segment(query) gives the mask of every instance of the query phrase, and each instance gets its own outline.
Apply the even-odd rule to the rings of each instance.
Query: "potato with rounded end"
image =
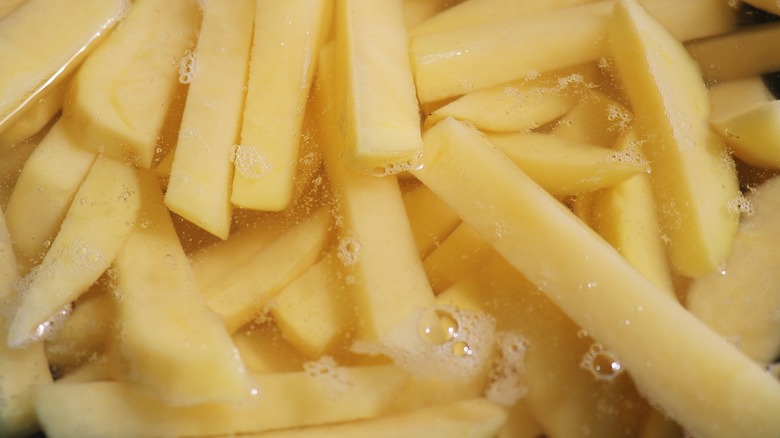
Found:
[[[742,203],[749,208],[739,227],[733,250],[723,265],[723,270],[695,280],[688,290],[686,305],[693,314],[727,339],[731,341],[748,356],[761,363],[771,363],[780,353],[780,273],[776,268],[780,263],[780,253],[777,249],[780,242],[780,178],[775,177],[754,189]]]

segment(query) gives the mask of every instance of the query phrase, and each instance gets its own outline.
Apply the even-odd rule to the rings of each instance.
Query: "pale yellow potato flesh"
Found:
[[[24,141],[14,145],[4,150],[0,151],[0,179],[4,182],[0,184],[0,205],[6,207],[13,191],[21,169],[26,161],[33,152],[41,140],[40,136],[35,136]]]
[[[699,65],[703,76],[708,84],[737,79],[774,72],[780,70],[780,53],[775,49],[775,45],[780,37],[780,26],[776,23],[766,23],[768,24],[749,26],[739,30],[714,37],[691,41],[686,44],[686,48]]]
[[[71,138],[63,123],[58,122],[48,132],[26,161],[12,192],[6,209],[6,219],[17,250],[24,266],[30,265],[45,253],[55,236],[70,204],[96,158],[95,154],[85,150]]]
[[[425,118],[424,127],[427,129],[447,117],[451,117],[469,122],[481,129],[489,131],[506,132],[531,130],[559,118],[574,107],[584,90],[595,86],[593,73],[586,68],[579,71],[572,69],[538,77],[530,77],[467,94],[435,110]]]
[[[412,37],[410,47],[418,98],[423,104],[468,93],[524,77],[535,72],[544,72],[593,61],[607,56],[608,22],[614,0],[605,0],[596,2],[532,14],[497,22]],[[683,41],[719,34],[734,29],[734,10],[720,0],[648,0],[644,2],[657,18]],[[687,20],[692,16],[700,17],[696,26],[691,26]]]
[[[177,63],[193,45],[200,19],[200,14],[196,0],[183,0],[159,2],[152,0],[140,0],[132,3],[127,16],[81,67],[70,83],[63,109],[63,118],[71,132],[83,147],[119,160],[130,158],[140,166],[150,168],[155,157],[158,138],[179,86]]]
[[[483,240],[471,226],[461,222],[451,234],[433,251],[424,259],[423,264],[431,286],[435,292],[441,292],[458,280],[482,267],[494,252],[488,243]]]
[[[711,130],[709,122],[710,112],[707,90],[695,63],[677,40],[636,1],[617,2],[610,24],[610,48],[620,79],[633,106],[638,141],[642,142],[642,150],[651,167],[651,181],[663,234],[668,241],[667,247],[673,271],[688,277],[702,276],[719,269],[730,251],[738,224],[739,214],[728,205],[739,196],[738,180],[733,161],[722,139]]]
[[[239,134],[244,95],[243,89],[248,69],[254,10],[254,2],[247,0],[225,2],[216,0],[202,2],[203,17],[193,57],[194,71],[184,78],[189,82],[187,97],[164,201],[169,209],[218,237],[226,239],[231,228],[232,208],[230,197],[233,169],[231,159]]]
[[[587,3],[594,0],[528,0],[520,2],[513,0],[467,0],[444,11],[418,24],[410,29],[410,36],[432,33],[489,23],[494,23],[500,20],[522,16],[544,11]]]
[[[776,245],[780,237],[780,223],[777,219],[780,212],[780,179],[775,177],[755,188],[747,197],[751,212],[743,218],[731,253],[723,266],[723,270],[695,280],[687,291],[686,304],[691,313],[729,340],[748,356],[761,363],[771,363],[780,353],[780,321],[777,316],[780,312],[780,277],[776,268],[780,260]]]
[[[345,292],[334,273],[338,272],[338,256],[331,250],[319,261],[281,291],[269,305],[271,313],[283,336],[303,353],[311,357],[319,357],[332,351],[347,331],[349,316],[345,310],[350,302],[350,298]]]
[[[310,428],[249,434],[248,437],[259,438],[361,438],[368,436],[378,438],[415,437],[440,438],[467,438],[495,436],[506,420],[507,414],[503,408],[483,398],[441,404],[394,415],[381,416],[374,419]]]
[[[423,168],[414,171],[415,175],[435,192],[504,257],[593,338],[615,353],[631,374],[641,393],[693,433],[711,436],[738,436],[749,432],[755,436],[772,436],[780,427],[780,383],[658,289],[638,272],[615,250],[503,156],[476,131],[452,119],[447,119],[426,132]]]
[[[293,183],[296,170],[306,105],[315,70],[318,52],[330,29],[332,0],[258,0],[256,6],[252,51],[240,139],[234,155],[235,170],[232,185],[231,202],[238,207],[262,210],[278,211],[287,207],[293,196]]]
[[[15,8],[0,22],[0,59],[6,60],[5,67],[0,74],[0,132],[4,131],[19,116],[23,113],[23,109],[36,99],[49,87],[77,68],[97,43],[123,16],[130,3],[125,0],[29,0]],[[76,8],[83,12],[77,15],[68,13]],[[62,18],[71,15],[69,19]]]
[[[586,223],[614,247],[638,270],[650,280],[661,290],[675,298],[675,291],[656,213],[656,207],[649,174],[639,174],[611,187],[577,196],[573,203],[573,211]],[[619,140],[618,149],[625,150],[638,148],[631,130]]]
[[[266,321],[260,322],[251,322],[234,333],[232,338],[241,355],[241,359],[249,370],[254,373],[279,373],[300,371],[305,363],[311,360],[282,336],[280,328],[273,323],[270,313]]]
[[[451,209],[422,183],[403,193],[403,200],[420,257],[424,258],[437,248],[458,225],[461,221]]]
[[[0,378],[0,436],[24,436],[33,434],[37,429],[37,421],[32,401],[32,390],[35,385],[51,383],[52,379],[44,349],[43,343],[35,343],[24,348],[10,349],[5,341],[7,332],[8,310],[15,300],[13,284],[18,280],[16,262],[11,240],[2,211],[0,211],[0,340],[0,376],[12,376],[12,378]]]
[[[27,0],[0,0],[0,20],[4,19],[8,15],[16,8]]]
[[[57,84],[42,92],[38,99],[33,101],[27,106],[19,117],[5,129],[0,132],[0,150],[5,149],[13,145],[21,142],[33,136],[44,128],[60,110],[62,106],[64,93],[65,89],[64,84]]]
[[[634,154],[624,151],[617,151],[591,144],[568,140],[547,134],[521,133],[486,133],[487,139],[496,146],[512,161],[540,185],[554,195],[559,196],[580,194],[612,186],[639,174],[649,172],[647,162]]]
[[[206,295],[209,308],[222,317],[229,332],[234,332],[257,316],[268,301],[320,259],[329,239],[331,220],[327,208],[321,208],[301,222],[292,226],[271,243],[253,255],[240,267],[211,285],[208,289],[203,291]]]
[[[554,127],[549,131],[554,135],[561,138],[607,147],[612,147],[617,139],[629,128],[634,116],[628,108],[598,90],[590,90],[590,92],[580,96],[579,102],[568,112],[555,122]]]
[[[191,267],[176,233],[157,181],[149,171],[139,171],[142,206],[135,228],[114,260],[113,271],[117,297],[117,328],[120,335],[115,343],[125,380],[133,383],[135,387],[173,406],[185,406],[216,402],[234,402],[242,399],[250,393],[250,382],[232,341],[220,318],[209,310],[205,299],[197,289]]]
[[[319,65],[318,80],[314,99],[321,117],[319,132],[325,167],[333,192],[336,219],[339,224],[337,250],[341,263],[355,279],[352,292],[357,308],[357,332],[360,339],[378,340],[397,325],[405,321],[418,310],[432,305],[434,296],[424,272],[411,229],[396,176],[391,174],[381,178],[354,172],[342,158],[342,141],[336,120],[343,108],[333,107],[335,101],[331,97],[336,93],[335,68],[332,52],[322,52]],[[400,272],[386,269],[387,265],[404,266],[404,270]]]
[[[122,437],[135,438],[141,436],[211,436],[221,434],[234,434],[341,422],[377,416],[385,408],[408,379],[408,375],[391,365],[331,369],[331,374],[311,375],[303,371],[287,373],[252,374],[257,384],[257,395],[248,397],[240,403],[216,403],[182,407],[173,407],[145,395],[130,385],[112,381],[43,385],[35,388],[34,401],[42,429],[51,437]]]
[[[491,257],[482,268],[466,276],[439,295],[436,302],[464,308],[478,309],[494,316],[499,329],[519,335],[527,344],[522,363],[522,381],[528,392],[522,399],[547,434],[551,436],[578,436],[588,433],[594,436],[636,436],[646,407],[640,400],[629,377],[616,373],[604,372],[603,378],[597,378],[581,364],[593,341],[534,286],[500,257]]]
[[[15,347],[42,340],[50,324],[57,324],[50,318],[62,318],[62,310],[93,284],[110,265],[134,227],[141,203],[137,177],[132,169],[124,164],[107,158],[97,158],[75,195],[58,232],[42,261],[16,287],[20,302],[8,331],[8,345]]]
[[[412,168],[419,158],[422,148],[420,129],[420,119],[408,51],[408,37],[403,21],[401,0],[335,0],[336,6],[334,19],[336,87],[333,103],[341,108],[338,120],[340,135],[344,140],[344,150],[340,153],[351,168],[358,172],[377,175],[392,174]]]
[[[754,166],[775,169],[780,168],[780,101],[772,95],[760,77],[754,76],[744,79],[722,82],[712,87],[709,94],[712,105],[711,122],[712,126],[724,139],[731,149],[733,154],[742,160]]]

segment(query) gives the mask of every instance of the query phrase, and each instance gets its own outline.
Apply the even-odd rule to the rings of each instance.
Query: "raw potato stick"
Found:
[[[83,147],[116,159],[132,158],[140,166],[150,168],[155,157],[158,137],[179,86],[177,64],[194,42],[200,17],[196,0],[175,0],[160,2],[153,0],[137,0],[130,5],[128,15],[91,56],[87,59],[71,81],[66,95],[63,116],[71,133]]]
[[[254,7],[254,0],[219,1],[203,1],[203,18],[196,48],[190,59],[189,72],[184,72],[181,78],[190,83],[165,198],[166,205],[181,216],[223,240],[227,238],[231,227],[232,207],[230,200],[230,189],[233,173],[233,165],[230,160],[239,134],[241,113],[243,108],[243,89],[248,69]]]
[[[0,71],[0,133],[4,130],[19,116],[23,114],[23,110],[46,90],[79,66],[100,40],[123,16],[129,6],[128,0],[30,0],[19,6],[0,22],[0,59],[4,60],[3,67]],[[80,10],[81,14],[69,14],[69,10]],[[69,15],[69,19],[62,18]]]
[[[476,131],[452,119],[447,119],[426,132],[423,167],[413,173],[444,200],[509,262],[596,340],[615,353],[631,375],[641,392],[692,433],[704,436],[776,436],[780,429],[780,383],[658,289],[625,261],[623,257],[502,155]]]
[[[252,51],[240,142],[234,154],[235,171],[233,176],[231,200],[235,206],[252,209],[278,211],[286,208],[293,198],[294,179],[299,155],[306,104],[315,71],[318,51],[329,33],[333,0],[257,0]]]
[[[106,158],[98,158],[92,166],[84,181],[76,193],[59,230],[44,258],[17,286],[20,302],[8,331],[8,344],[13,347],[19,347],[29,342],[39,341],[56,321],[50,320],[62,316],[73,301],[93,284],[109,266],[134,227],[140,206],[140,197],[137,177],[133,169],[125,164]]]

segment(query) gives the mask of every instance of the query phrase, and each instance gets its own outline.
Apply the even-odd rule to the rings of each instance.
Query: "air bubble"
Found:
[[[317,360],[304,363],[303,368],[307,376],[317,381],[325,387],[332,396],[338,396],[349,390],[352,384],[350,375],[348,370],[339,366],[333,357],[326,355]]]
[[[178,65],[179,77],[179,82],[183,84],[189,84],[192,80],[196,73],[197,68],[197,64],[195,55],[191,52],[187,51],[184,56],[180,60]]]
[[[580,366],[590,372],[596,379],[606,381],[612,381],[625,370],[624,368],[613,353],[604,349],[601,344],[595,343],[590,346],[589,351],[583,357]]]
[[[231,155],[231,161],[234,163],[236,171],[242,176],[249,179],[259,179],[265,176],[271,169],[271,164],[261,152],[255,147],[237,145],[234,151]]]
[[[747,216],[751,216],[754,212],[754,208],[752,203],[744,194],[740,193],[736,198],[730,201],[728,205],[729,211]]]
[[[339,259],[344,266],[350,266],[355,264],[359,260],[361,249],[361,244],[355,237],[347,237],[340,239],[337,250],[337,255]]]
[[[453,354],[458,357],[470,356],[474,353],[470,346],[466,342],[462,341],[458,341],[453,344]]]
[[[457,337],[459,328],[457,318],[449,311],[445,309],[436,309],[430,312],[426,312],[420,317],[419,331],[420,337],[429,344],[442,344],[451,341]]]

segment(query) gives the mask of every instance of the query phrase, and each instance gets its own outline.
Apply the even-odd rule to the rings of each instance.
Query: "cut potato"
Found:
[[[456,214],[451,209],[423,184],[419,184],[403,194],[403,200],[407,213],[412,231],[420,256],[424,258],[443,242],[448,235],[455,229],[460,221]]]
[[[329,229],[331,225],[328,209],[322,208],[301,222],[291,227],[271,243],[253,255],[240,267],[214,283],[204,292],[208,298],[208,304],[211,309],[222,317],[229,332],[233,332],[256,317],[268,301],[320,259],[329,238]]]
[[[605,0],[597,2],[531,14],[487,24],[417,36],[411,39],[411,55],[418,97],[423,104],[464,94],[539,73],[593,61],[608,55],[607,45],[608,19],[614,0]],[[734,10],[720,0],[649,0],[645,2],[655,16],[682,41],[723,33],[735,28]],[[697,25],[692,27],[687,19],[692,16],[697,17]]]
[[[0,133],[8,128],[15,119],[23,114],[26,107],[35,100],[41,97],[42,93],[76,69],[102,38],[124,14],[130,3],[126,0],[30,0],[17,7],[0,22],[0,59],[6,60],[4,68],[0,72]],[[69,14],[74,9],[81,10],[80,14]],[[72,17],[64,20],[65,15]]]
[[[689,288],[686,300],[687,307],[696,316],[735,345],[748,356],[761,363],[772,363],[780,354],[780,275],[775,267],[780,261],[780,256],[776,248],[780,239],[780,224],[777,219],[780,209],[780,178],[776,177],[755,188],[745,201],[750,203],[751,214],[742,219],[735,242],[734,248],[723,266],[723,270],[695,280]]]
[[[513,18],[554,9],[567,7],[589,2],[593,0],[527,0],[520,2],[513,0],[468,0],[447,9],[410,29],[410,35],[413,36],[438,32],[496,22],[504,19]]]
[[[668,251],[673,269],[678,273],[691,277],[706,275],[720,268],[731,249],[740,214],[728,205],[739,197],[738,181],[733,161],[722,140],[709,128],[710,106],[706,88],[695,63],[677,40],[636,1],[619,1],[610,24],[610,46],[620,78],[626,90],[636,116],[637,139],[642,142],[642,149],[652,168],[651,180],[662,230],[668,243]]]
[[[156,153],[157,141],[179,85],[177,63],[192,45],[200,20],[200,15],[196,0],[180,0],[160,2],[153,0],[139,0],[132,3],[127,16],[118,27],[89,58],[74,76],[66,93],[63,118],[71,132],[82,146],[110,157],[120,159],[132,158],[139,166],[150,168]]]
[[[63,123],[58,122],[49,131],[24,164],[9,200],[6,212],[9,230],[14,240],[15,247],[21,258],[20,263],[26,266],[36,263],[48,248],[54,238],[66,212],[82,182],[88,173],[96,157],[94,153],[85,150],[71,138]]]
[[[612,186],[648,170],[647,163],[640,157],[628,151],[617,151],[585,143],[558,138],[549,134],[529,133],[489,133],[487,138],[534,180],[552,194],[557,196],[574,195]]]
[[[338,257],[352,278],[357,309],[358,338],[373,340],[379,339],[397,325],[404,322],[417,311],[433,304],[433,296],[419,257],[396,176],[390,175],[380,178],[355,172],[342,160],[341,139],[335,120],[342,108],[331,107],[336,84],[332,53],[327,51],[321,54],[316,100],[318,111],[322,115],[319,133],[323,150],[325,168],[334,194],[339,231],[337,247]]]
[[[226,239],[230,231],[232,212],[230,197],[233,167],[230,159],[238,139],[243,101],[243,88],[248,69],[254,7],[252,0],[225,1],[203,1],[203,17],[196,50],[192,55],[193,71],[184,73],[183,78],[190,84],[171,169],[165,199],[168,208],[219,238]]]
[[[507,419],[507,413],[503,408],[483,398],[469,400],[437,405],[390,416],[384,416],[373,419],[326,426],[251,434],[249,438],[362,438],[369,436],[376,438],[394,438],[406,436],[433,438],[470,438],[494,436]]]
[[[712,105],[711,123],[714,129],[724,138],[734,154],[745,162],[758,167],[773,168],[780,168],[780,101],[773,96],[759,76],[723,82],[712,87],[709,94]]]
[[[605,347],[613,351],[632,376],[642,394],[694,434],[729,437],[750,433],[756,436],[772,436],[780,427],[780,383],[658,289],[625,261],[623,257],[502,155],[478,132],[452,119],[446,119],[425,133],[425,157],[422,168],[414,171],[415,175],[435,192],[504,257],[580,326]]]
[[[499,330],[513,334],[525,344],[514,345],[510,336],[503,341],[518,349],[527,348],[522,354],[522,362],[510,364],[515,375],[517,390],[525,393],[522,400],[549,436],[578,436],[587,430],[593,436],[636,436],[645,408],[628,377],[612,369],[604,369],[594,377],[595,370],[581,366],[593,341],[534,286],[500,257],[491,257],[483,268],[465,277],[437,296],[437,303],[477,309],[494,316]],[[621,363],[610,361],[611,357],[605,353],[600,359],[609,365]],[[512,382],[508,379],[504,383],[503,391],[511,390]]]
[[[119,335],[116,345],[126,380],[133,383],[135,387],[171,405],[184,406],[215,402],[234,402],[242,399],[250,393],[250,383],[233,343],[220,318],[209,310],[205,300],[196,287],[189,262],[179,241],[157,181],[149,171],[140,171],[142,207],[136,226],[114,261],[113,272],[116,284],[117,304],[117,328]]]
[[[576,214],[614,247],[638,270],[650,280],[661,290],[675,298],[675,291],[656,213],[656,206],[650,181],[650,174],[639,174],[612,187],[580,195],[575,199],[573,207]],[[638,148],[633,131],[631,130],[619,140],[618,149],[624,151]],[[640,151],[636,150],[633,153],[641,155]]]
[[[8,346],[17,347],[39,340],[57,324],[57,319],[64,318],[72,301],[89,288],[107,269],[133,229],[141,203],[137,178],[133,169],[123,163],[104,158],[97,158],[75,196],[59,230],[40,265],[36,266],[17,286],[20,299],[19,306],[8,331]]]
[[[403,20],[401,0],[336,0],[335,32],[336,88],[333,104],[340,106],[338,122],[340,134],[344,140],[344,151],[339,153],[353,170],[374,175],[394,174],[415,166],[422,149],[418,104],[415,98],[415,92],[408,52],[408,39]]]
[[[25,108],[23,112],[8,128],[3,130],[0,134],[0,150],[8,148],[12,145],[17,144],[31,137],[43,129],[61,109],[65,87],[63,83],[58,85],[49,87],[46,91],[42,92],[38,99],[32,102]]]
[[[432,252],[424,260],[423,265],[432,287],[435,292],[441,292],[458,280],[479,269],[486,263],[494,252],[491,246],[481,238],[472,227],[464,223],[460,223],[454,231]]]
[[[343,311],[351,304],[351,298],[347,295],[342,283],[334,277],[339,261],[335,252],[329,252],[317,263],[310,267],[307,271],[286,287],[277,295],[270,306],[270,311],[284,337],[297,347],[300,351],[311,357],[319,357],[331,351],[346,332],[349,320],[347,312]]]
[[[143,394],[130,385],[114,382],[68,383],[36,386],[34,401],[43,430],[52,438],[63,437],[103,438],[107,436],[135,438],[141,436],[205,436],[223,434],[231,435],[270,430],[341,422],[378,416],[408,378],[407,374],[392,366],[372,366],[348,368],[337,367],[319,375],[305,372],[265,374],[252,374],[257,383],[257,395],[248,397],[241,403],[205,404],[187,407],[172,407]]]
[[[612,147],[615,142],[629,127],[633,119],[633,114],[623,105],[597,90],[592,90],[583,95],[575,106],[556,122],[554,127],[550,132],[560,138],[587,143],[604,147]]]
[[[780,26],[776,22],[771,24],[748,26],[736,31],[714,37],[691,41],[685,47],[697,62],[707,83],[712,84],[724,81],[771,73],[780,70],[780,54],[775,48],[776,43],[780,37]]]
[[[467,94],[439,108],[426,117],[424,126],[428,128],[447,117],[452,117],[469,122],[478,128],[489,131],[506,132],[531,130],[554,120],[568,112],[576,103],[586,89],[597,86],[593,83],[595,74],[587,69],[576,68],[547,74],[537,78],[531,77]]]
[[[317,53],[330,29],[331,0],[257,0],[251,61],[240,143],[234,154],[235,171],[233,179],[231,200],[234,205],[245,208],[278,211],[284,209],[291,201],[307,98],[316,67]]]
[[[274,322],[272,316],[268,314],[268,320],[252,321],[234,333],[232,338],[241,355],[241,359],[249,370],[254,373],[279,373],[296,372],[302,370],[305,363],[311,359],[283,337],[280,329]]]
[[[0,436],[7,437],[33,435],[38,429],[36,414],[33,407],[32,392],[34,385],[52,383],[49,367],[42,343],[36,343],[20,349],[10,349],[6,343],[8,315],[15,300],[13,285],[18,279],[16,262],[10,236],[2,213],[0,210],[0,376],[4,376],[0,381]],[[14,378],[5,378],[10,375]]]

